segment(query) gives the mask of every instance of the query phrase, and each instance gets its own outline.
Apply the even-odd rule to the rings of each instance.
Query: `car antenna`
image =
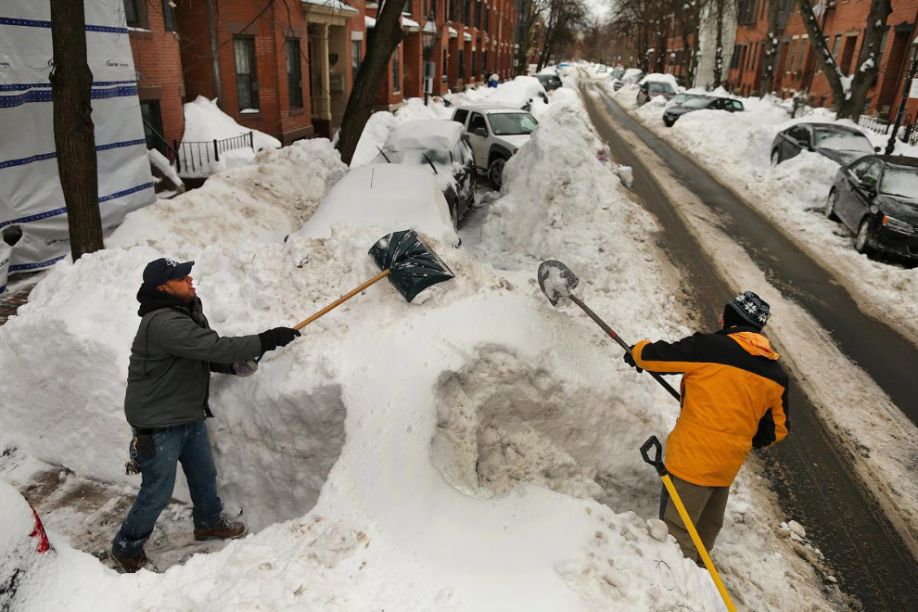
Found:
[[[431,167],[436,175],[438,172],[435,166],[431,160],[427,155],[426,153],[422,153],[422,155],[427,162]]]
[[[382,148],[377,145],[376,146],[376,147],[381,155],[382,155],[387,162],[387,163],[391,163],[391,160],[387,157]]]

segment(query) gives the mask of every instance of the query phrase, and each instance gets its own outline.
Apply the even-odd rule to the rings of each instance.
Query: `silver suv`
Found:
[[[528,139],[539,123],[529,112],[506,107],[478,105],[460,106],[454,111],[452,119],[463,125],[472,147],[476,168],[481,172],[485,172],[493,187],[499,190],[501,186],[504,164]]]

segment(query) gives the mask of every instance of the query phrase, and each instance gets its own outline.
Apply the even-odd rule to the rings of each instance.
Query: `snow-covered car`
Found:
[[[702,94],[697,94],[685,92],[680,92],[668,100],[668,106],[675,106],[680,105],[691,99],[695,98],[699,98],[706,97]]]
[[[40,562],[42,555],[51,549],[44,527],[37,513],[15,488],[6,482],[0,481],[0,559],[0,610],[17,610],[17,592],[22,582],[35,565]]]
[[[504,164],[519,148],[529,140],[531,133],[538,127],[538,122],[530,113],[498,106],[475,105],[458,107],[454,112],[452,119],[463,126],[470,140],[477,169],[487,174],[489,180],[496,190],[501,188]]]
[[[676,92],[671,83],[663,81],[652,81],[645,81],[641,83],[637,94],[636,101],[639,106],[646,103],[655,97],[661,96],[668,100],[675,96]]]
[[[741,101],[730,98],[709,96],[699,96],[687,100],[681,104],[672,106],[666,109],[663,115],[663,122],[667,127],[671,127],[682,115],[699,110],[723,110],[729,112],[737,112],[745,110]]]
[[[869,155],[840,168],[837,172],[825,205],[825,214],[828,218],[839,221],[855,234],[854,246],[859,253],[869,254],[878,251],[906,258],[918,263],[918,158],[901,156]]]
[[[878,151],[861,131],[853,127],[827,123],[799,123],[777,133],[772,143],[770,158],[773,166],[798,155],[803,150],[819,153],[840,165],[846,165],[866,155],[871,155]]]
[[[562,82],[560,78],[557,74],[538,74],[536,77],[542,85],[546,91],[551,91],[562,87]]]
[[[487,99],[487,103],[530,111],[536,99],[547,104],[549,100],[546,90],[538,78],[531,76],[517,76],[512,80],[500,84]]]
[[[316,238],[328,238],[335,227],[361,228],[372,227],[391,232],[412,228],[437,240],[455,246],[459,246],[459,238],[445,198],[435,177],[429,170],[419,166],[383,163],[369,164],[352,169],[330,190],[314,214],[303,226],[297,235]]]
[[[395,163],[419,166],[432,171],[435,175],[449,207],[451,217],[455,220],[456,226],[473,204],[478,179],[471,144],[461,125],[447,119],[421,119],[407,122],[398,126],[389,135],[373,163]]]
[[[644,72],[640,69],[631,68],[625,70],[621,77],[614,81],[613,82],[613,90],[617,91],[626,84],[631,84],[638,83],[644,75]]]

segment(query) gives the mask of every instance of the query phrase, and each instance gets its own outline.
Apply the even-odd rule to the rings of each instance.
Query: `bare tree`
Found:
[[[766,38],[764,42],[762,64],[760,70],[758,89],[763,96],[771,92],[773,88],[778,47],[779,46],[778,35],[778,29],[779,25],[778,18],[780,5],[785,0],[767,0],[768,4],[767,9],[767,17],[768,21]]]
[[[344,163],[350,164],[365,125],[372,112],[374,100],[380,78],[385,75],[393,52],[403,38],[400,19],[406,0],[389,0],[383,4],[377,20],[372,38],[368,43],[366,59],[361,63],[342,118],[342,126],[338,136],[337,147]]]
[[[714,0],[712,7],[716,24],[715,52],[713,74],[713,87],[716,88],[722,86],[723,65],[724,61],[723,45],[724,23],[724,13],[726,6],[726,0]]]
[[[517,0],[518,21],[517,41],[518,45],[516,53],[518,74],[524,74],[528,67],[530,52],[535,51],[534,47],[541,27],[541,19],[546,10],[549,0]]]
[[[865,109],[867,94],[877,75],[882,37],[891,8],[891,0],[871,0],[870,10],[866,22],[865,34],[850,83],[850,89],[846,89],[843,80],[848,78],[837,64],[830,51],[819,23],[809,0],[796,0],[816,56],[831,88],[837,118],[849,118],[856,121]]]
[[[104,249],[98,193],[97,164],[92,116],[91,97],[93,75],[87,63],[87,51],[83,2],[68,0],[50,0],[52,28],[53,68],[50,77],[53,95],[53,122],[59,177],[66,205],[72,258],[75,262],[84,254]]]
[[[537,69],[540,70],[548,63],[559,43],[571,42],[579,29],[585,27],[587,23],[587,10],[583,0],[549,0],[543,15],[544,28],[542,32],[542,42]]]

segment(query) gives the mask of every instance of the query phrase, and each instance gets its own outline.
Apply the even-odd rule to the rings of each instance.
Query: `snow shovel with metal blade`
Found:
[[[419,238],[416,232],[412,230],[389,233],[380,239],[370,248],[369,253],[382,271],[293,327],[298,331],[382,279],[387,277],[400,293],[409,303],[422,291],[432,285],[451,279],[455,276],[445,263],[428,247]],[[247,376],[254,373],[263,355],[255,359],[233,365],[238,375]]]
[[[662,446],[656,436],[651,436],[640,449],[644,461],[655,468],[672,500],[680,517],[716,586],[729,612],[736,612],[736,608],[731,599],[722,580],[707,551],[674,485],[661,457],[662,453]],[[652,447],[655,452],[654,457],[649,456],[649,451]]]
[[[557,306],[565,299],[569,299],[577,305],[615,341],[628,353],[632,352],[630,346],[621,337],[577,297],[572,292],[579,283],[579,278],[562,262],[555,260],[546,260],[540,264],[537,277],[541,288],[553,306]],[[680,394],[656,372],[647,372],[666,389],[675,399],[680,400]]]

